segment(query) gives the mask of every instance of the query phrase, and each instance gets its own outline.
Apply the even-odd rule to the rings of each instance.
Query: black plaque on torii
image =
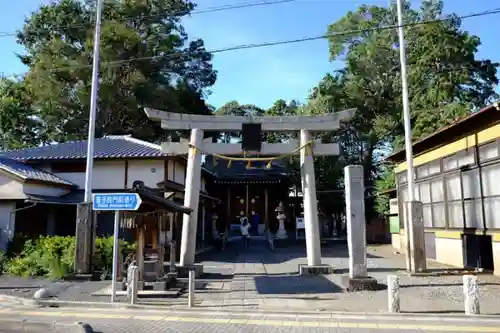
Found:
[[[251,151],[260,152],[262,144],[261,139],[261,133],[262,127],[260,123],[242,123],[242,151]]]

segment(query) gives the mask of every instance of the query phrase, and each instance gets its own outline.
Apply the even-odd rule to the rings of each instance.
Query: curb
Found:
[[[24,297],[18,296],[4,295],[0,295],[0,303],[4,302],[2,301],[14,302],[18,303],[24,306],[36,306],[37,304],[36,300],[32,299],[29,299]]]
[[[179,314],[193,315],[222,316],[236,316],[240,315],[251,316],[258,315],[262,316],[289,317],[327,318],[358,319],[410,320],[415,321],[469,321],[474,322],[480,320],[492,322],[500,322],[500,315],[481,315],[467,316],[463,314],[421,313],[394,313],[342,311],[318,311],[291,309],[289,310],[278,310],[252,309],[252,313],[248,314],[248,309],[239,309],[223,310],[225,309],[187,308],[187,302],[185,308],[175,308],[171,306],[145,305],[136,304],[134,305],[123,303],[95,302],[61,301],[38,301],[37,303],[43,307],[80,308],[137,310],[141,310],[164,313],[169,312]],[[173,305],[180,305],[178,303]]]
[[[81,322],[72,324],[55,322],[48,322],[29,320],[19,320],[5,319],[3,317],[0,323],[0,329],[5,330],[11,330],[15,332],[43,332],[66,333],[94,333],[94,331],[90,325]]]

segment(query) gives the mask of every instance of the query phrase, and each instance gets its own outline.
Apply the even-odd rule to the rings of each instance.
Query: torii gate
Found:
[[[349,121],[354,115],[357,109],[350,109],[343,111],[324,115],[306,116],[224,116],[180,114],[145,108],[145,112],[150,119],[160,121],[162,128],[172,130],[191,130],[189,143],[187,140],[175,143],[167,142],[162,143],[162,152],[175,155],[188,155],[185,186],[184,206],[193,209],[192,214],[183,216],[182,236],[180,254],[180,267],[190,267],[194,265],[195,254],[198,210],[201,179],[201,154],[239,155],[244,154],[241,144],[232,144],[212,143],[211,138],[203,140],[204,131],[236,132],[241,131],[244,124],[260,124],[260,130],[266,132],[284,132],[300,131],[300,141],[294,140],[289,143],[263,143],[258,154],[264,156],[300,153],[300,162],[302,183],[307,257],[308,266],[302,266],[300,270],[306,274],[307,270],[322,274],[322,267],[326,268],[325,273],[329,273],[329,268],[321,265],[321,251],[313,155],[339,155],[339,145],[335,143],[321,143],[321,140],[312,140],[311,131],[332,132],[340,127],[340,122]]]

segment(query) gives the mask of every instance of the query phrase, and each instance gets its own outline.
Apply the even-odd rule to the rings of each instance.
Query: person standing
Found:
[[[241,224],[240,229],[242,237],[242,246],[245,248],[249,246],[250,242],[250,232],[249,234],[250,225],[247,218],[244,218]]]
[[[260,215],[254,211],[252,211],[252,219],[251,224],[252,222],[251,230],[251,234],[252,234],[258,237],[259,233]]]

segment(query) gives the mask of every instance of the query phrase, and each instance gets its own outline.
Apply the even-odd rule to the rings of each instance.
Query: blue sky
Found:
[[[218,80],[208,98],[209,103],[218,107],[231,100],[268,107],[276,100],[280,98],[287,100],[296,99],[303,102],[307,97],[311,88],[322,78],[325,73],[333,71],[340,64],[329,62],[328,48],[325,39],[317,41],[216,54],[214,58],[214,66],[219,72]],[[386,6],[390,0],[298,0],[294,2],[193,15],[183,23],[190,37],[199,37],[205,40],[206,48],[210,50],[237,45],[291,39],[324,34],[328,25],[342,17],[349,10],[354,10],[361,4],[374,4]],[[500,14],[464,20],[464,28],[474,34],[480,36],[483,44],[479,51],[479,57],[489,58],[495,61],[500,61],[499,43]],[[3,0],[0,4],[0,32],[14,31],[22,26],[24,18],[45,0],[23,0],[10,2]],[[4,74],[21,73],[25,70],[14,54],[23,50],[15,43],[14,37],[0,37],[0,72]],[[445,0],[445,11],[463,15],[500,7],[498,0]],[[248,0],[198,0],[198,10],[220,6],[252,2]],[[418,5],[419,1],[412,0],[414,5]]]

